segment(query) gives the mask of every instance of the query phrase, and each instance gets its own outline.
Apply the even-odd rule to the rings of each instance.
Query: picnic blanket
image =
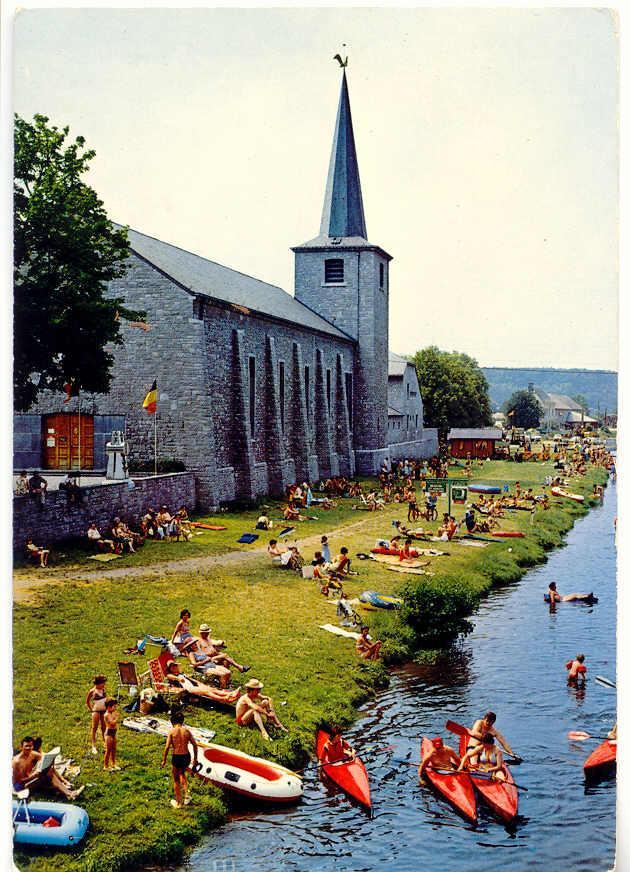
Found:
[[[435,573],[423,569],[416,566],[407,566],[403,564],[397,565],[389,565],[385,567],[388,570],[402,573],[411,574],[433,576]],[[428,560],[425,565],[429,563]]]
[[[105,554],[97,554],[89,556],[88,559],[96,560],[100,562],[108,562],[112,560],[119,559],[122,555],[110,553]]]
[[[244,533],[236,542],[247,544],[252,544],[255,540],[259,538],[258,534],[248,533]]]
[[[296,527],[286,527],[278,534],[278,538],[282,538],[282,537],[286,536],[295,531]]]
[[[228,526],[222,525],[213,525],[202,522],[191,522],[191,526],[197,528],[201,528],[207,530],[217,531],[226,530]]]
[[[320,625],[320,628],[336,635],[351,638],[356,640],[360,638],[360,634],[355,632],[345,630],[339,627],[335,626],[331,624],[326,624],[324,625]]]
[[[420,568],[429,565],[431,561],[421,561],[416,558],[401,560],[397,555],[370,555],[370,559],[380,563],[383,563],[388,565],[394,565],[412,568]]]

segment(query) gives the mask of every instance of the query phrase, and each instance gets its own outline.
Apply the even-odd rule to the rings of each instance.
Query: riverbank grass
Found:
[[[16,853],[16,861],[22,870],[116,870],[179,860],[187,848],[226,816],[226,799],[219,791],[194,779],[192,805],[175,813],[168,803],[172,795],[169,768],[160,769],[162,739],[119,730],[119,773],[103,773],[102,758],[89,755],[89,717],[84,702],[94,674],[102,671],[109,677],[108,691],[116,694],[116,661],[131,659],[122,652],[146,632],[169,635],[183,607],[191,609],[193,629],[206,620],[215,634],[228,640],[230,653],[253,668],[249,674],[263,681],[290,733],[276,735],[272,743],[264,743],[256,730],[238,728],[231,713],[188,707],[186,722],[215,729],[217,741],[300,768],[312,753],[315,727],[325,719],[350,724],[360,703],[388,680],[383,665],[358,663],[352,641],[321,630],[319,625],[336,622],[334,606],[319,594],[317,583],[271,567],[265,552],[243,561],[157,576],[139,571],[117,580],[98,573],[40,588],[37,600],[14,608],[14,745],[26,734],[43,736],[45,748],[59,744],[83,769],[77,783],[87,785],[80,801],[90,814],[91,826],[84,844],[75,852]],[[372,561],[353,561],[358,574],[344,585],[352,598],[367,589],[405,594],[405,607],[398,613],[366,613],[372,634],[384,638],[384,651],[391,660],[409,657],[419,643],[427,647],[439,642],[472,613],[480,596],[492,586],[520,577],[528,566],[545,559],[545,550],[555,546],[585,508],[575,502],[555,501],[552,510],[537,513],[533,525],[528,512],[517,512],[502,525],[504,529],[523,529],[527,538],[476,548],[432,542],[451,556],[434,558],[428,568],[434,576],[404,576]],[[313,534],[314,524],[321,524],[321,532],[334,532],[330,543],[334,552],[345,543],[353,554],[371,549],[376,538],[390,536],[392,519],[406,517],[406,506],[388,506],[382,513],[355,512],[345,500],[337,518],[328,513],[322,521],[300,524],[298,541]],[[486,482],[520,480],[523,487],[538,485],[549,471],[548,464],[486,464],[476,477]],[[606,476],[595,469],[570,488],[589,495],[593,484]],[[236,530],[244,531],[252,518],[230,517],[230,539]],[[139,672],[146,668],[146,658],[134,658]],[[438,509],[447,509],[443,496]]]

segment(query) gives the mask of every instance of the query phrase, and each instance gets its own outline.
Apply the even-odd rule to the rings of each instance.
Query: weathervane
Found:
[[[343,60],[340,54],[336,54],[333,59],[337,60],[338,61],[341,68],[343,68],[347,67],[348,63],[348,59],[347,55]],[[345,42],[342,46],[344,49],[346,46]]]

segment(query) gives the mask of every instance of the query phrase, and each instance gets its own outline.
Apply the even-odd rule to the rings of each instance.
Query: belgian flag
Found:
[[[150,414],[154,414],[157,410],[157,382],[155,379],[143,402],[143,408]]]

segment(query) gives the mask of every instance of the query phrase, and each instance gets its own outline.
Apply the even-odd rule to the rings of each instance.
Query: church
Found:
[[[107,395],[84,395],[64,403],[65,395],[43,394],[28,414],[16,415],[14,427],[14,468],[104,470],[105,444],[113,430],[123,430],[130,449],[130,467],[154,457],[154,419],[142,409],[142,402],[153,381],[157,381],[158,404],[157,419],[158,457],[181,461],[195,476],[199,509],[281,493],[289,483],[338,475],[374,475],[386,459],[429,457],[437,452],[437,431],[424,429],[421,397],[414,366],[389,350],[388,324],[391,254],[368,240],[346,76],[344,68],[319,235],[295,247],[295,294],[133,230],[128,231],[131,251],[125,276],[112,282],[107,292],[124,299],[131,309],[146,311],[147,330],[123,324],[124,345],[112,349],[115,359],[111,389]]]

